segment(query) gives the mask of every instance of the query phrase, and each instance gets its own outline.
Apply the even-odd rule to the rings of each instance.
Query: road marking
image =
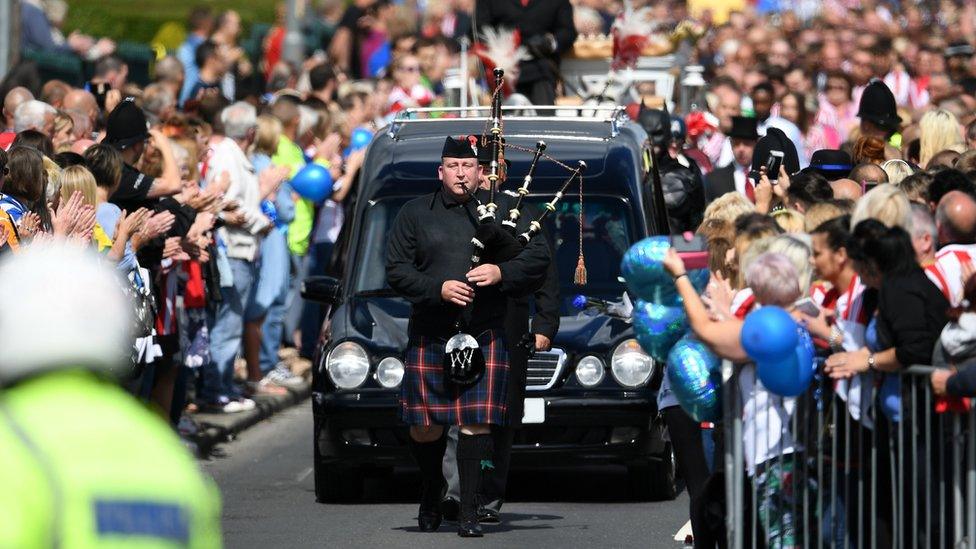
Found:
[[[300,473],[296,478],[296,482],[301,483],[311,475],[314,471],[313,467],[308,467]]]
[[[692,535],[691,521],[689,520],[676,534],[674,538],[675,541],[684,542],[688,537]]]

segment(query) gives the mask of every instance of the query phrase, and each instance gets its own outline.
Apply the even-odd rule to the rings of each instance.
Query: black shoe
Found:
[[[478,519],[479,523],[492,524],[496,524],[500,523],[500,517],[498,511],[488,508],[483,507],[478,510]]]
[[[431,510],[421,506],[418,516],[418,525],[421,531],[428,532],[437,531],[441,524],[442,520],[442,516],[440,512],[436,510]]]
[[[483,537],[483,532],[481,526],[476,522],[464,522],[459,524],[458,531],[458,535],[461,537]]]
[[[450,522],[457,522],[459,515],[460,505],[458,501],[452,498],[447,498],[442,501],[440,505],[441,513],[443,517],[443,520]]]

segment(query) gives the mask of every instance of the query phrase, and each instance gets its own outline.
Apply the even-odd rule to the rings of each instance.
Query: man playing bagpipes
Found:
[[[485,203],[494,211],[508,212],[508,198],[478,189],[481,169],[477,159],[477,138],[446,138],[438,174],[442,187],[432,193],[409,201],[399,212],[391,231],[387,257],[388,285],[412,303],[405,374],[401,389],[401,419],[410,426],[410,446],[423,478],[418,524],[423,531],[435,531],[441,523],[440,501],[444,480],[440,469],[445,447],[444,426],[460,426],[457,454],[461,505],[458,534],[462,536],[481,536],[477,512],[482,468],[491,466],[491,425],[504,425],[508,420],[509,359],[504,333],[509,298],[536,291],[544,278],[550,261],[550,248],[543,237],[530,232],[526,243],[503,253],[486,238],[484,247],[473,246],[472,238],[485,233]],[[530,226],[527,219],[519,223],[519,233]]]

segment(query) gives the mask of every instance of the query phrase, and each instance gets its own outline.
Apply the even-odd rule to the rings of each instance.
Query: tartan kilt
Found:
[[[460,387],[446,380],[443,371],[443,359],[446,340],[434,337],[420,336],[411,339],[406,354],[404,379],[401,388],[401,420],[408,425],[467,425],[486,424],[503,425],[506,421],[508,404],[509,362],[504,335],[501,330],[488,330],[476,337],[485,358],[485,372],[478,382],[469,386]]]

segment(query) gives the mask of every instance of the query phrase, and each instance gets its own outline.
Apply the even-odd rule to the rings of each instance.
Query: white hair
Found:
[[[938,231],[935,220],[928,207],[917,203],[912,202],[911,207],[912,230],[911,235],[916,238],[928,233],[931,237],[934,244],[938,242]]]
[[[229,138],[234,139],[245,139],[249,131],[255,128],[257,124],[257,113],[255,107],[247,102],[239,101],[227,107],[222,111],[220,119],[224,127],[224,135]]]
[[[812,282],[813,274],[813,268],[811,260],[812,248],[809,235],[805,234],[784,234],[772,238],[769,243],[766,252],[780,254],[789,259],[795,269],[798,282],[802,290],[809,288]]]
[[[96,253],[78,245],[60,241],[34,244],[25,248],[18,254],[7,254],[0,262],[0,277],[4,282],[0,287],[0,332],[0,383],[4,384],[47,371],[80,368],[119,373],[124,369],[127,351],[131,346],[130,334],[132,307],[121,290],[125,281],[106,263],[100,261]]]
[[[45,117],[56,115],[56,110],[50,105],[38,100],[29,100],[20,104],[17,108],[14,114],[14,131],[17,133],[31,129],[43,131],[47,122]]]
[[[752,290],[758,302],[764,305],[770,305],[786,307],[792,304],[804,293],[798,281],[798,277],[795,266],[791,260],[781,253],[769,252],[759,255],[749,266],[745,275],[746,283]]]
[[[888,227],[899,226],[912,235],[912,220],[908,196],[896,186],[887,183],[878,185],[862,197],[857,203],[851,217],[851,231],[859,223],[869,218],[876,219]]]
[[[300,117],[297,132],[297,136],[302,136],[313,130],[318,123],[319,119],[319,114],[313,109],[304,105],[299,105],[298,108]]]

